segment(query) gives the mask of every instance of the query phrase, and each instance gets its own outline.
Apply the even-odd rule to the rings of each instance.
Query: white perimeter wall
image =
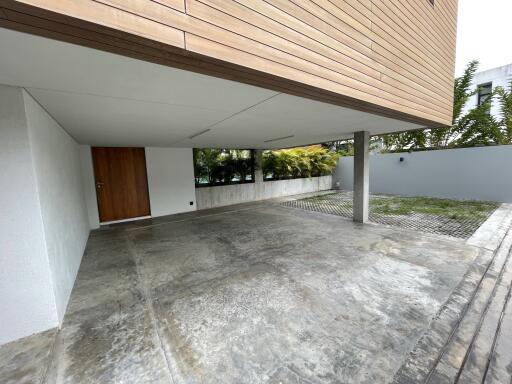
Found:
[[[193,153],[191,148],[165,148],[150,147],[145,148],[148,183],[151,211],[151,216],[155,217],[196,210],[195,186],[193,163]],[[92,158],[90,146],[82,145],[80,149],[82,176],[89,220],[91,230],[99,227],[99,219]]]
[[[370,155],[370,192],[415,196],[423,196],[505,202],[512,203],[512,146],[479,147],[419,152],[408,153],[378,154]],[[334,182],[339,181],[341,189],[353,190],[353,157],[341,157],[334,178]],[[400,157],[404,158],[403,162],[399,161]]]
[[[89,233],[89,229],[81,179],[78,145],[23,89],[0,85],[0,179],[2,187],[0,195],[0,344],[57,326],[62,320]]]
[[[29,135],[38,188],[41,212],[44,226],[47,252],[51,271],[57,311],[59,321],[62,321],[89,234],[89,225],[82,186],[79,151],[77,143],[61,128],[31,96],[24,91],[24,97]]]

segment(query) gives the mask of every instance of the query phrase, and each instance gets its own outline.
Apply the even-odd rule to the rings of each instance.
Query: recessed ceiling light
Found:
[[[293,138],[294,136],[295,135],[291,135],[287,136],[271,139],[263,141],[266,143],[282,140],[290,138]]]

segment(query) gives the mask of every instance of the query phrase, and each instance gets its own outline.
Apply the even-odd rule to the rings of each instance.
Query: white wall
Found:
[[[415,196],[423,196],[494,201],[512,203],[512,171],[510,165],[512,161],[512,145],[506,146],[480,147],[406,153],[378,154],[370,156],[370,192]],[[341,157],[334,178],[334,182],[339,181],[341,189],[353,190],[353,157]],[[403,162],[398,161],[401,157],[405,158]]]
[[[510,81],[512,80],[512,64],[507,65],[476,73],[470,88],[475,90],[480,85],[492,82],[493,89],[499,86],[507,89]],[[463,110],[467,112],[477,106],[478,99],[478,95],[474,94],[468,101]],[[493,100],[491,108],[491,114],[494,116],[499,117],[500,113],[500,107],[497,100]]]
[[[43,222],[39,203],[37,180],[32,157],[24,108],[23,94],[20,88],[9,87],[0,85],[0,186],[0,272],[0,344],[57,326],[58,319],[46,246]]]
[[[191,148],[163,148],[150,147],[145,148],[151,216],[155,217],[196,210],[195,185],[193,163],[193,153]],[[96,193],[94,181],[94,173],[90,146],[83,145],[80,149],[82,176],[89,219],[90,229],[99,228],[99,218]]]
[[[189,148],[161,148],[151,147],[145,149],[149,192],[152,217],[162,216],[166,215],[195,210],[196,206],[195,187],[193,161],[193,151]]]
[[[314,192],[331,189],[332,185],[332,176],[324,176],[320,177],[304,178],[261,182],[197,188],[196,190],[197,208],[204,209],[247,202],[293,195],[304,193]]]
[[[79,145],[81,168],[82,183],[84,192],[90,229],[96,229],[100,226],[96,192],[91,147],[88,145]]]
[[[45,232],[46,246],[51,270],[58,318],[62,321],[89,234],[89,224],[82,185],[79,151],[77,143],[46,112],[29,94],[24,91],[25,108],[30,141],[38,188],[40,205]]]

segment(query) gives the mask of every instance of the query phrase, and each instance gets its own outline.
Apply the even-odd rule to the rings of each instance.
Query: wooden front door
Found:
[[[93,147],[92,151],[100,222],[104,222],[146,216],[150,215],[150,207],[146,167],[145,152],[144,148]]]

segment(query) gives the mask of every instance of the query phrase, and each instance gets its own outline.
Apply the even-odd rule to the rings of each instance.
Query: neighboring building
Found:
[[[262,149],[296,146],[356,137],[354,219],[365,222],[368,212],[368,135],[447,125],[451,122],[456,32],[457,0],[318,1],[146,0],[1,0],[0,5],[0,177],[0,344],[61,324],[90,230],[107,221],[178,213],[196,209],[192,147]]]
[[[464,108],[464,112],[466,112],[478,105],[488,97],[492,91],[498,87],[508,88],[510,83],[512,80],[512,64],[506,65],[476,73],[472,82],[471,89],[480,89],[477,93],[471,97]],[[499,117],[500,111],[500,107],[498,102],[493,100],[490,113],[494,116]]]

